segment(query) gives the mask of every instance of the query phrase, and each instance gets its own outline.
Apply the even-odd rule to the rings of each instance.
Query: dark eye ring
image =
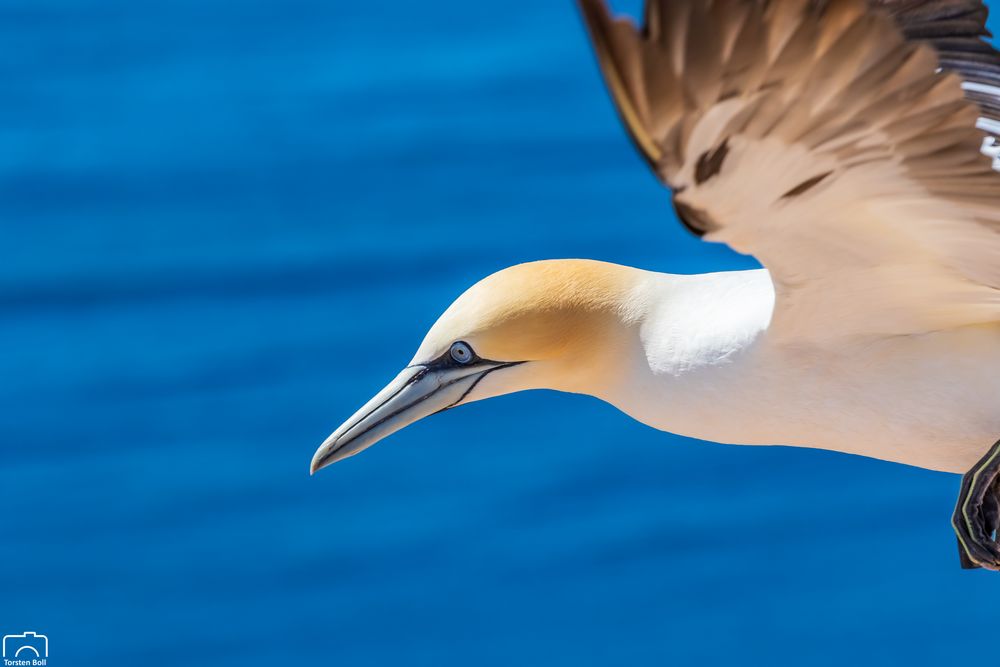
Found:
[[[454,343],[453,343],[450,349],[450,357],[456,362],[460,364],[468,364],[473,360],[474,355],[470,346],[464,342],[459,341]]]

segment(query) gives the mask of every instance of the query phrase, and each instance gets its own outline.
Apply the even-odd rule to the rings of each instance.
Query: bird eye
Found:
[[[460,364],[466,364],[473,360],[473,353],[469,345],[463,342],[456,342],[451,346],[450,355],[453,360]]]

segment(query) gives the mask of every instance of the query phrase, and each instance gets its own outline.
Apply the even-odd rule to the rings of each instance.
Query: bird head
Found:
[[[328,437],[313,456],[311,472],[358,453],[391,434],[423,418],[466,403],[529,389],[548,389],[596,395],[621,375],[619,369],[630,350],[626,333],[637,319],[642,300],[636,287],[643,272],[611,264],[579,260],[555,260],[518,265],[489,276],[461,295],[433,325],[411,361],[389,384]]]

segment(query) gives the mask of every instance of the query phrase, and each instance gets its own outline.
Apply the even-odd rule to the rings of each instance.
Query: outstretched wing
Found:
[[[777,296],[772,331],[795,340],[859,334],[905,334],[1000,320],[1000,175],[994,169],[1000,125],[1000,55],[984,40],[987,9],[977,0],[647,0],[643,26],[611,16],[602,0],[579,0],[606,80],[627,131],[658,176],[672,189],[678,217],[695,233],[756,256],[772,274]]]

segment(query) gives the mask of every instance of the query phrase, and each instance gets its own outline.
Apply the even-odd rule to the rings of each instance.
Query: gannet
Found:
[[[456,406],[522,390],[545,389],[592,395],[657,429],[720,443],[823,448],[964,475],[952,521],[963,566],[1000,570],[1000,441],[1000,114],[1000,56],[984,39],[987,8],[977,0],[647,0],[641,25],[612,15],[602,0],[578,0],[603,76],[628,135],[659,179],[670,189],[677,217],[691,232],[757,258],[765,269],[701,275],[670,275],[594,261],[556,260],[524,264],[492,274],[463,293],[436,321],[403,371],[325,440],[312,459],[311,472],[356,454],[412,422]]]

